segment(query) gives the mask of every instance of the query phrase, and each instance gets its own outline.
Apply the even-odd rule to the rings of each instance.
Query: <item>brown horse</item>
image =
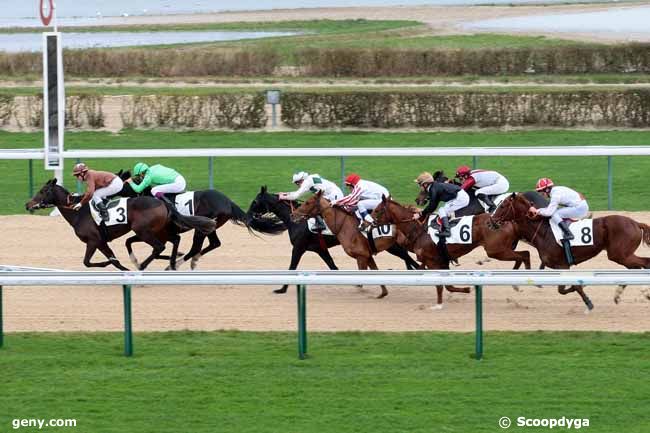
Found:
[[[589,260],[605,249],[610,260],[631,269],[637,269],[650,268],[650,258],[636,256],[635,252],[641,243],[650,245],[650,226],[621,215],[612,215],[593,219],[593,245],[570,247],[576,264]],[[563,248],[556,243],[548,218],[529,218],[528,211],[533,204],[521,194],[514,193],[503,201],[493,217],[498,221],[513,221],[517,226],[519,235],[538,250],[540,258],[545,265],[554,269],[567,269],[571,266],[567,264]],[[575,291],[579,293],[589,310],[593,309],[593,304],[585,293],[582,286],[574,285],[567,289],[563,286],[559,286],[558,290],[562,295]],[[622,286],[614,299],[617,303],[625,286]]]
[[[121,270],[128,270],[117,259],[107,242],[120,237],[133,230],[137,236],[153,248],[152,254],[140,265],[139,270],[144,269],[153,259],[158,258],[165,248],[165,244],[168,240],[173,243],[173,251],[170,260],[172,264],[177,253],[180,240],[179,230],[191,228],[207,233],[214,232],[216,224],[213,220],[202,217],[191,217],[183,216],[170,209],[160,200],[153,197],[138,197],[128,199],[127,206],[128,222],[107,227],[104,234],[94,221],[88,204],[83,205],[78,211],[73,210],[71,206],[73,197],[66,189],[57,184],[57,179],[52,179],[46,183],[26,205],[27,210],[56,207],[64,218],[73,228],[78,238],[87,245],[83,263],[87,267],[104,267],[112,265]],[[109,260],[101,262],[91,262],[92,257],[98,248]]]
[[[403,246],[416,254],[417,258],[427,269],[449,269],[449,260],[443,257],[429,235],[427,225],[418,220],[413,220],[414,213],[420,210],[413,207],[405,207],[390,199],[383,197],[382,201],[372,214],[377,224],[395,224],[398,231],[403,235],[399,238]],[[514,269],[518,269],[523,262],[526,269],[530,269],[530,255],[528,251],[514,251],[512,247],[519,238],[513,224],[504,224],[498,229],[492,227],[490,214],[484,214],[474,216],[472,231],[472,243],[466,244],[447,244],[447,248],[450,258],[456,259],[470,252],[479,246],[483,246],[489,257],[504,261],[515,261]],[[437,286],[437,309],[442,308],[442,286]],[[456,288],[452,286],[445,286],[449,291],[469,293],[469,288]]]
[[[319,191],[302,204],[299,208],[295,209],[293,213],[294,221],[321,215],[330,229],[335,235],[346,253],[357,261],[358,269],[365,270],[369,268],[373,270],[378,269],[373,257],[368,239],[359,231],[357,218],[340,207],[333,207],[328,200],[321,196],[323,192]],[[378,252],[386,250],[397,243],[396,236],[382,237],[375,239],[375,247]],[[386,286],[381,285],[382,292],[377,298],[384,298],[388,293]]]

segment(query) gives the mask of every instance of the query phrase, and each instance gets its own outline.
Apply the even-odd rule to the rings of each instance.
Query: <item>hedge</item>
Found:
[[[544,74],[650,73],[650,43],[589,46],[585,45],[527,48],[475,49],[428,49],[424,50],[388,49],[323,49],[317,48],[298,50],[295,56],[297,64],[285,65],[281,54],[271,49],[248,51],[218,48],[152,49],[105,49],[65,50],[64,55],[64,70],[74,76],[111,77],[138,76],[156,77],[233,76],[247,77],[293,74],[322,77],[456,76],[467,74],[489,76],[533,73]],[[13,76],[41,73],[42,62],[40,53],[22,53],[10,54],[0,52],[0,75]]]
[[[564,127],[588,126],[617,127],[650,127],[650,90],[640,89],[620,92],[594,92],[586,91],[535,93],[461,93],[446,94],[436,93],[353,93],[285,93],[282,99],[282,120],[285,125],[294,128],[314,127],[319,128],[353,127],[366,128],[395,128],[413,127],[420,128],[465,127],[541,126]]]

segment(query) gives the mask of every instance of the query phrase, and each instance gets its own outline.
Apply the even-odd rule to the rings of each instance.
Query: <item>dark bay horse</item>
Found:
[[[570,247],[576,264],[589,260],[605,249],[609,260],[624,266],[629,269],[645,269],[650,268],[650,258],[636,256],[635,252],[642,242],[650,247],[650,226],[621,215],[612,215],[593,219],[593,245]],[[514,193],[504,201],[493,217],[499,221],[512,221],[516,224],[519,236],[535,247],[538,251],[543,263],[547,266],[554,269],[569,269],[563,249],[555,240],[548,218],[529,218],[528,211],[533,204],[522,194]],[[578,292],[589,310],[593,309],[593,304],[580,285],[574,285],[567,289],[563,286],[559,286],[558,291],[563,294]],[[618,302],[624,286],[617,293],[614,301]]]
[[[304,219],[321,215],[329,228],[335,235],[346,253],[355,259],[359,270],[365,270],[369,268],[373,270],[378,270],[368,239],[359,230],[357,217],[339,207],[331,206],[330,202],[322,196],[323,192],[319,191],[307,200],[298,208],[294,210],[293,215],[294,220],[299,221]],[[397,242],[395,234],[393,237],[383,237],[375,240],[376,251],[386,250]],[[377,298],[384,298],[388,293],[386,286],[381,285],[381,293]]]
[[[292,249],[291,259],[289,270],[295,270],[305,252],[309,251],[317,253],[331,270],[339,270],[327,249],[341,244],[335,235],[320,235],[310,231],[306,220],[293,221],[291,216],[292,210],[298,206],[296,202],[291,202],[279,199],[278,195],[269,193],[266,186],[262,186],[260,191],[250,205],[248,213],[254,222],[261,223],[269,219],[264,215],[271,213],[280,220],[288,231]],[[419,269],[419,264],[413,260],[405,249],[394,243],[386,251],[404,260],[407,269]],[[286,293],[288,285],[284,285],[273,292],[277,293]]]
[[[191,228],[206,233],[214,230],[215,222],[209,219],[200,217],[187,217],[170,211],[163,202],[153,197],[140,197],[128,199],[127,206],[128,220],[126,224],[107,226],[104,235],[93,219],[90,211],[90,207],[87,203],[77,211],[71,209],[72,197],[68,191],[58,184],[55,178],[46,183],[26,205],[26,210],[32,210],[51,207],[57,207],[62,216],[74,229],[75,233],[80,240],[86,244],[86,250],[84,258],[84,265],[88,267],[105,267],[111,264],[121,270],[128,270],[116,258],[108,243],[112,240],[120,237],[133,230],[140,239],[153,247],[152,254],[138,267],[142,270],[163,251],[165,242],[170,241],[175,246],[171,257],[174,257],[180,241],[177,230]],[[91,262],[92,257],[98,248],[109,260],[104,262]]]
[[[221,242],[217,234],[216,230],[229,221],[248,229],[267,234],[277,234],[284,231],[284,227],[276,222],[270,221],[251,221],[249,217],[240,207],[224,194],[214,189],[194,191],[194,202],[189,205],[193,207],[194,215],[214,220],[216,224],[212,232],[206,233],[199,230],[194,230],[192,245],[188,253],[178,260],[169,269],[174,269],[191,259],[191,269],[195,269],[200,258],[209,252],[221,246]],[[135,193],[128,183],[125,183],[121,192],[115,195],[125,197],[150,196],[150,188],[146,188],[139,194]],[[131,244],[142,241],[137,235],[126,239],[126,247],[132,262],[137,263]],[[119,176],[123,179],[129,179],[130,171],[120,172]],[[208,239],[208,244],[204,249],[203,245],[206,238]],[[184,233],[188,229],[178,231]]]
[[[418,209],[413,207],[405,207],[390,199],[383,197],[381,202],[373,212],[373,217],[377,224],[395,224],[398,230],[403,235],[400,239],[402,245],[410,251],[415,253],[418,259],[429,269],[449,269],[449,261],[441,255],[437,247],[429,235],[427,224],[417,220],[413,220],[413,216]],[[450,258],[456,259],[472,251],[479,246],[483,246],[489,257],[504,261],[515,261],[514,269],[518,269],[523,262],[526,269],[530,269],[530,255],[528,251],[513,251],[513,244],[519,239],[513,224],[503,224],[497,229],[492,226],[490,214],[484,213],[474,217],[472,228],[472,242],[468,244],[447,244],[447,248]],[[437,286],[437,307],[442,308],[442,286]],[[469,292],[469,288],[455,288],[451,286],[446,286],[449,291]]]

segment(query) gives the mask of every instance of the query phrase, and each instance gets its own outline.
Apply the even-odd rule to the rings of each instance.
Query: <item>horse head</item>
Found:
[[[381,225],[399,223],[412,220],[413,212],[410,208],[402,206],[397,202],[382,195],[382,201],[373,212],[372,216],[376,223],[376,224]]]
[[[55,178],[46,182],[46,183],[32,198],[25,206],[26,210],[30,211],[40,209],[54,207],[60,205],[67,205],[67,198],[68,194],[66,190],[57,184],[57,179]]]
[[[317,216],[317,215],[321,214],[323,208],[325,204],[324,202],[329,203],[322,196],[322,191],[318,191],[318,192],[308,199],[299,207],[292,212],[292,219],[294,222],[298,222],[308,218]]]
[[[513,192],[510,196],[503,200],[503,201],[493,216],[493,219],[500,222],[521,220],[528,217],[528,212],[532,205],[531,203],[524,195]]]

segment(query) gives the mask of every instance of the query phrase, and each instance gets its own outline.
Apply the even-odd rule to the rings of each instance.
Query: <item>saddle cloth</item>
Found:
[[[195,207],[196,205],[194,197],[194,191],[187,191],[187,192],[175,194],[166,194],[165,196],[169,198],[175,205],[176,210],[182,215],[187,216],[193,216],[195,213]]]
[[[450,219],[450,228],[451,236],[446,238],[446,244],[472,244],[472,225],[474,216],[465,216],[460,218]],[[438,221],[438,215],[433,214],[428,218],[428,234],[436,245],[439,240],[440,224]]]
[[[570,241],[570,246],[593,246],[593,219],[584,219],[573,222],[573,220],[565,220],[570,224],[569,228],[574,237],[574,239]],[[563,233],[559,225],[551,220],[549,220],[550,225],[556,241],[558,245],[562,246]]]
[[[107,226],[119,225],[128,223],[127,204],[127,198],[121,197],[112,198],[107,205],[109,216],[109,221],[105,222],[106,227]],[[93,201],[89,202],[91,215],[96,224],[99,225],[102,221],[101,217]]]

